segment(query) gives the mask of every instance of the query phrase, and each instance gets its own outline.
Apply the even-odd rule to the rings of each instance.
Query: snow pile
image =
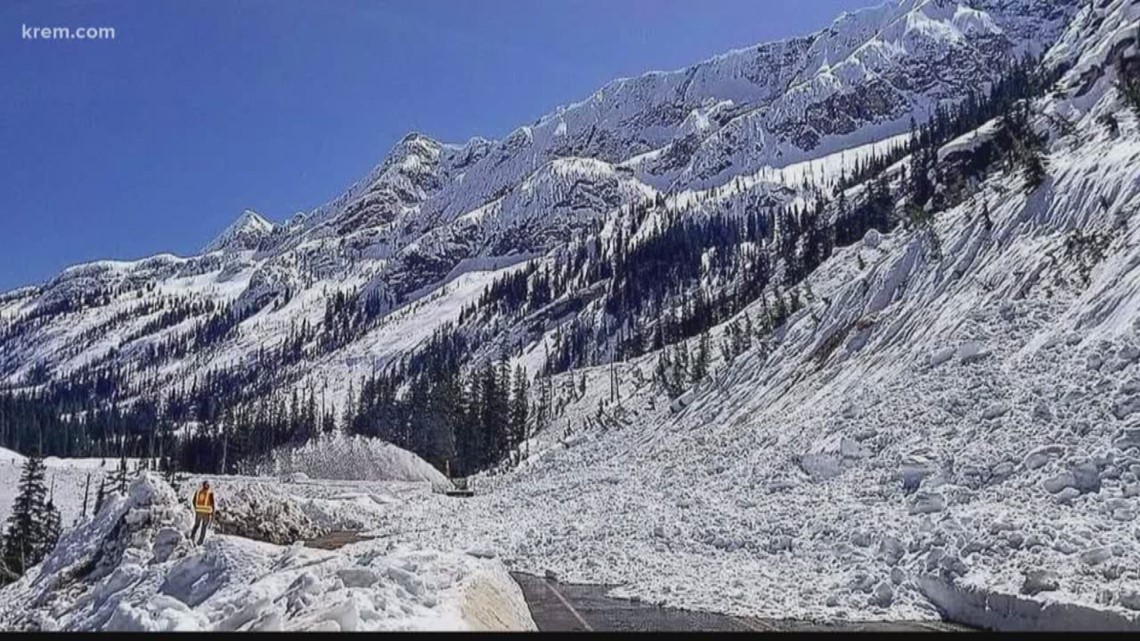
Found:
[[[191,547],[184,535],[190,526],[190,515],[169,487],[156,475],[144,474],[131,485],[127,497],[114,497],[102,512],[66,534],[48,558],[18,581],[0,590],[0,624],[5,629],[139,631],[174,631],[291,630],[338,631],[456,629],[461,630],[534,630],[521,593],[499,562],[467,555],[441,554],[413,546],[396,547],[385,541],[371,541],[332,552],[296,546],[285,547],[212,533],[202,547]]]
[[[281,450],[275,453],[272,460],[258,469],[258,474],[284,476],[299,474],[316,479],[359,480],[389,480],[427,482],[435,489],[441,491],[452,488],[451,482],[441,472],[413,453],[386,442],[354,436],[316,440],[297,448]]]
[[[218,506],[212,525],[218,532],[286,546],[294,542],[314,539],[325,533],[325,529],[317,526],[302,509],[298,507],[297,502],[272,491],[266,484],[255,483],[235,488],[217,500]]]

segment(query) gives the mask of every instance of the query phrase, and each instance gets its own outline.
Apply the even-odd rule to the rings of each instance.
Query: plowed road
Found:
[[[949,623],[922,621],[881,622],[857,622],[843,621],[825,622],[761,619],[665,608],[633,601],[605,597],[607,587],[565,584],[527,574],[515,573],[513,577],[522,589],[534,620],[540,631],[738,631],[742,632],[797,631],[923,631],[964,631],[968,628]]]

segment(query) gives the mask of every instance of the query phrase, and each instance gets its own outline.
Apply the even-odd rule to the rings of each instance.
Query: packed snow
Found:
[[[261,474],[321,479],[356,480],[368,481],[391,480],[415,482],[420,481],[429,483],[434,489],[441,491],[451,489],[452,485],[444,474],[411,452],[379,440],[360,437],[340,437],[314,441],[298,448],[278,450],[271,461],[256,470]]]
[[[457,552],[441,553],[416,545],[395,545],[389,540],[365,541],[332,552],[295,545],[280,546],[212,532],[200,548],[186,541],[192,515],[168,484],[149,472],[132,483],[126,496],[114,495],[99,514],[66,533],[49,557],[18,581],[0,590],[0,624],[4,629],[136,631],[235,631],[534,630],[534,626],[519,589],[498,561]]]

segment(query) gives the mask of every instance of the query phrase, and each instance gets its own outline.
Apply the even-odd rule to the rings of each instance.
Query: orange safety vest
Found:
[[[194,496],[194,510],[198,513],[211,514],[214,510],[214,502],[212,489],[199,489]]]

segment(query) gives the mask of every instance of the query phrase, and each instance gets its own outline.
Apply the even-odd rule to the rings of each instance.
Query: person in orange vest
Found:
[[[193,506],[195,514],[195,523],[192,531],[190,537],[191,542],[194,542],[194,538],[197,533],[198,538],[196,543],[200,545],[203,541],[208,527],[211,521],[215,508],[214,495],[208,481],[203,480],[201,487],[195,493],[193,499]],[[199,526],[202,530],[198,535]]]

